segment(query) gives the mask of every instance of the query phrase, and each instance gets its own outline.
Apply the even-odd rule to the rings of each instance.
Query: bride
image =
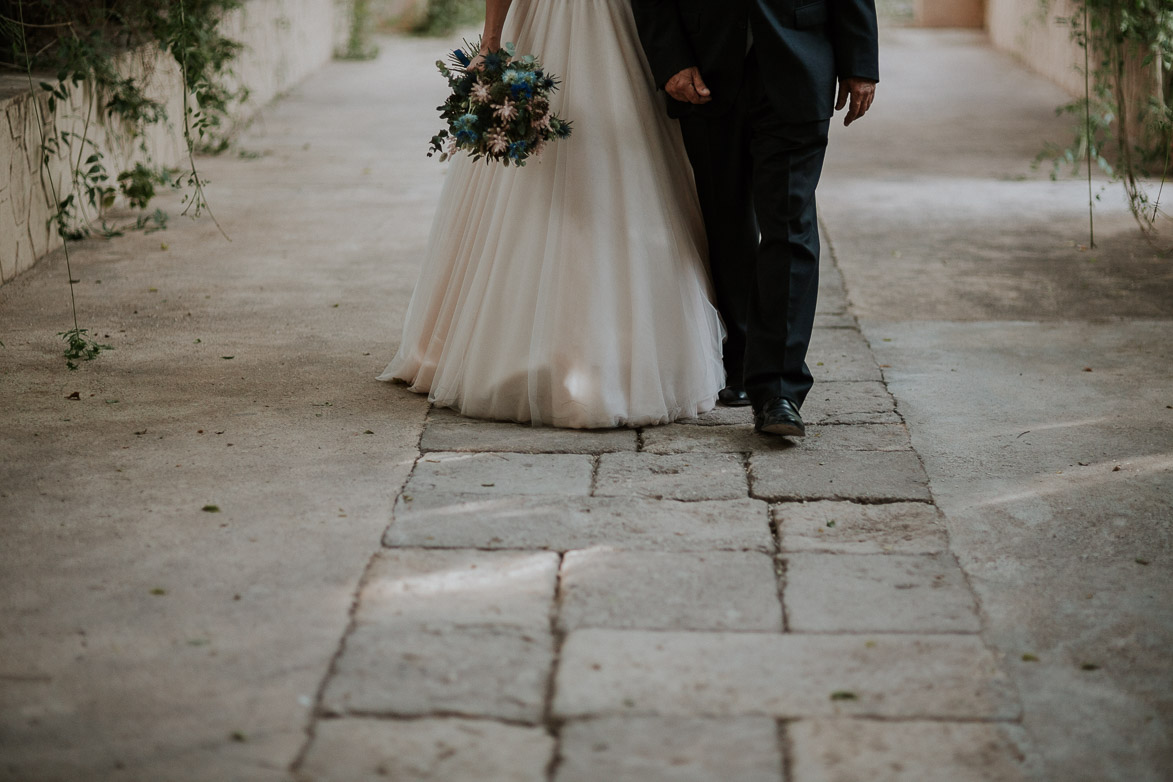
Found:
[[[487,0],[483,49],[498,50],[503,40],[515,41],[518,52],[533,52],[563,81],[551,108],[575,124],[572,137],[548,145],[542,157],[519,169],[473,161],[462,154],[450,163],[420,276],[408,308],[400,349],[379,379],[402,381],[437,404],[473,417],[575,428],[632,427],[664,423],[709,411],[726,379],[721,359],[722,325],[710,299],[701,215],[678,127],[664,115],[637,33],[629,0]]]

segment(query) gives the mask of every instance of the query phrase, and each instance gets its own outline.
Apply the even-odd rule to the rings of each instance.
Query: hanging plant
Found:
[[[241,45],[223,36],[218,30],[224,11],[239,6],[239,0],[182,0],[173,4],[153,0],[17,0],[0,13],[0,66],[24,72],[31,92],[44,94],[49,116],[43,116],[41,100],[31,101],[40,134],[42,179],[54,206],[50,221],[64,241],[65,264],[70,287],[73,328],[58,335],[65,339],[67,367],[72,370],[110,348],[89,338],[87,329],[79,328],[68,244],[97,232],[108,237],[121,234],[123,229],[159,230],[168,220],[162,211],[146,212],[158,186],[187,186],[190,191],[184,199],[193,215],[208,209],[202,179],[195,165],[194,150],[220,128],[232,104],[247,97],[244,90],[230,87],[231,64]],[[187,173],[177,178],[171,171],[153,164],[145,139],[148,126],[170,121],[164,105],[145,90],[157,52],[168,52],[179,67],[184,106],[182,125],[190,165]],[[137,145],[143,159],[117,174],[108,170],[106,153],[93,136],[99,123],[108,139],[125,148]],[[119,191],[140,214],[132,224],[111,227],[104,218]],[[53,174],[56,161],[65,161],[70,176],[62,189]],[[69,123],[58,123],[55,118],[76,108],[83,105],[83,114]],[[126,75],[126,64],[136,57],[138,77]],[[49,80],[34,76],[39,73],[54,74]]]
[[[1077,118],[1074,143],[1066,148],[1049,147],[1039,158],[1054,160],[1056,171],[1065,164],[1087,164],[1089,179],[1093,164],[1123,185],[1133,215],[1144,232],[1153,232],[1162,213],[1161,202],[1173,152],[1173,103],[1169,102],[1173,85],[1173,5],[1167,0],[1071,0],[1071,14],[1060,18],[1084,53],[1085,96],[1057,110]],[[1053,10],[1053,0],[1041,0],[1045,12]]]

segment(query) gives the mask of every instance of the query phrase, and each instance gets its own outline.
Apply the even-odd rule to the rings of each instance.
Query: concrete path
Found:
[[[1052,112],[1067,96],[988,50],[979,36],[894,29],[886,43],[888,81],[868,125],[840,134],[821,203],[851,302],[926,467],[934,499],[945,514],[950,543],[981,603],[984,635],[1020,692],[1032,751],[1054,780],[1167,780],[1173,778],[1173,339],[1173,252],[1173,221],[1166,220],[1157,247],[1140,237],[1118,185],[1096,184],[1097,248],[1087,251],[1087,182],[1052,180],[1027,165],[1046,140],[1067,143],[1068,122]]]
[[[175,221],[167,232],[77,245],[73,259],[83,323],[118,348],[74,374],[63,371],[54,334],[69,327],[63,258],[53,257],[0,292],[0,393],[7,402],[0,423],[0,611],[0,780],[788,780],[1159,780],[1169,765],[1170,432],[1168,346],[1169,263],[1132,241],[1118,210],[1099,265],[1078,264],[1078,190],[1032,176],[1027,165],[1040,140],[1062,134],[1049,112],[1063,98],[969,38],[901,32],[887,40],[885,92],[873,118],[837,137],[822,200],[828,249],[813,362],[821,381],[807,405],[811,436],[795,445],[753,437],[746,412],[723,410],[696,421],[638,431],[568,432],[464,420],[372,378],[391,356],[443,173],[421,154],[443,86],[428,68],[442,48],[432,41],[393,39],[377,63],[333,63],[265,112],[231,155],[203,161],[228,244],[208,221]]]

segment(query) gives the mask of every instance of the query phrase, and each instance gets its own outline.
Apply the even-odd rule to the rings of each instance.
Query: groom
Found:
[[[868,112],[878,78],[877,22],[874,0],[631,0],[637,27],[657,85],[668,93],[668,115],[679,119],[697,187],[709,243],[710,265],[718,306],[728,332],[724,359],[728,382],[719,397],[727,405],[753,404],[757,432],[802,437],[805,431],[799,409],[814,381],[805,361],[813,326],[818,283],[819,241],[815,201],[832,113],[847,106],[846,125]]]

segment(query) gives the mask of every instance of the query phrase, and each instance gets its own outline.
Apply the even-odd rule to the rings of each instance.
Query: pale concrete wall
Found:
[[[31,93],[25,76],[0,75],[0,245],[0,284],[8,282],[62,242],[48,222],[53,213],[50,180],[41,167],[41,132],[37,125],[37,102],[41,117],[61,130],[86,133],[104,153],[108,171],[115,174],[143,156],[136,143],[103,129],[91,90],[77,89],[69,106],[59,107],[54,117],[49,114],[46,96],[38,89]],[[234,113],[238,120],[247,116],[329,60],[344,37],[347,26],[344,19],[349,4],[344,0],[250,0],[223,21],[223,33],[246,46],[233,66],[238,84],[248,87],[251,98]],[[122,70],[137,77],[154,97],[166,103],[170,123],[151,128],[146,139],[151,159],[157,165],[179,166],[187,154],[182,135],[182,93],[178,70],[171,58],[152,50],[127,56]],[[62,158],[50,162],[50,173],[60,193],[68,192],[70,165]],[[75,159],[81,145],[73,149]]]
[[[1038,0],[987,0],[986,15],[986,26],[992,43],[998,48],[1012,53],[1030,68],[1054,81],[1073,95],[1081,95],[1084,90],[1084,79],[1076,66],[1082,67],[1083,52],[1070,37],[1070,28],[1057,22],[1057,18],[1070,15],[1071,7],[1068,0],[1053,0],[1049,13],[1043,10]]]

